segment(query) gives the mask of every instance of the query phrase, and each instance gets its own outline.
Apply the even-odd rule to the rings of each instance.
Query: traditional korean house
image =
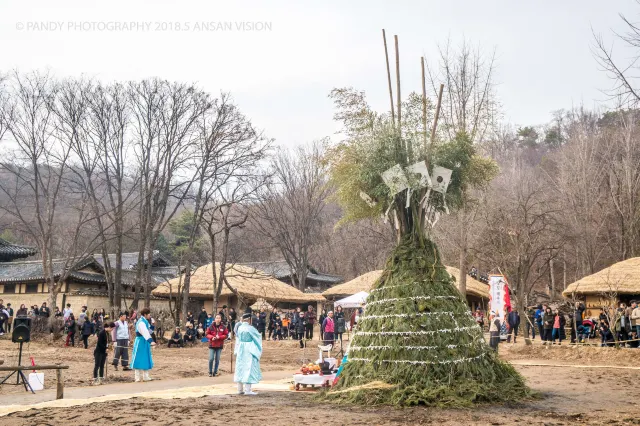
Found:
[[[243,265],[228,266],[225,274],[226,278],[233,291],[224,284],[218,303],[218,310],[224,305],[240,309],[254,304],[259,301],[266,302],[279,308],[289,309],[310,304],[318,307],[326,300],[318,293],[303,293],[292,286],[275,278],[269,273]],[[214,312],[214,288],[213,267],[211,263],[197,268],[190,276],[190,299],[194,302],[191,307],[192,311],[197,312],[204,306],[208,312]],[[166,298],[175,297],[182,287],[184,280],[183,276],[171,280],[158,286],[152,293],[154,296]],[[216,262],[215,267],[216,276],[220,275],[220,264]]]
[[[8,262],[29,257],[35,255],[37,251],[35,248],[26,246],[17,245],[0,238],[0,262]]]
[[[292,285],[296,276],[293,272],[285,260],[278,261],[252,262],[241,264],[244,266],[260,271],[273,277],[285,283]],[[306,280],[306,285],[305,292],[314,292],[319,293],[343,281],[341,277],[333,275],[321,273],[309,265]]]
[[[582,278],[569,285],[562,293],[565,298],[574,301],[582,301],[586,306],[585,318],[598,318],[601,308],[616,307],[622,302],[629,304],[631,300],[640,300],[640,257],[635,257],[617,263],[593,274]]]
[[[66,275],[56,302],[56,306],[63,307],[69,302],[77,313],[82,305],[87,305],[91,311],[95,308],[108,308],[108,294],[104,263],[101,255],[93,255],[75,262],[59,259],[53,261],[54,279],[57,281]],[[36,304],[40,306],[43,302],[47,302],[49,294],[45,279],[41,260],[34,261],[22,261],[0,262],[0,297],[5,303],[11,303],[15,310],[22,304],[29,306]],[[127,308],[133,299],[133,288],[135,281],[137,265],[137,253],[124,253],[123,258],[122,283],[122,308]],[[176,267],[172,267],[167,260],[158,254],[154,259],[154,265],[151,272],[153,288],[177,276],[179,271]],[[152,297],[151,304],[152,308],[164,309],[168,308],[166,299]],[[109,255],[113,260],[115,266],[115,255]]]

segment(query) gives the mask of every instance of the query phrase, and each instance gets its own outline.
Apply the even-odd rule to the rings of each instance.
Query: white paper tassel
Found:
[[[429,365],[440,364],[456,364],[473,361],[481,358],[486,355],[486,352],[482,354],[475,357],[452,359],[454,360],[430,361],[404,360],[375,360],[363,358],[349,358],[349,362],[353,362],[357,361],[364,362],[383,362],[399,364]]]

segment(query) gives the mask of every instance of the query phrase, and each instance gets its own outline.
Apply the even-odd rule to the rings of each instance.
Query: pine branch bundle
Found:
[[[468,406],[474,403],[511,401],[529,397],[529,392],[522,377],[508,364],[500,361],[484,340],[481,329],[475,322],[466,304],[440,260],[436,245],[425,238],[414,233],[404,237],[389,259],[383,274],[370,293],[364,315],[360,318],[357,331],[350,346],[349,357],[336,388],[323,395],[327,399],[343,402],[369,404],[415,405],[419,404],[452,407]],[[384,382],[393,387],[364,386],[373,382]]]

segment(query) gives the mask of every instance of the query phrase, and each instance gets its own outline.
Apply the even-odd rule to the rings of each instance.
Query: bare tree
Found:
[[[224,284],[238,297],[236,289],[229,285],[226,275],[228,271],[233,270],[237,257],[230,250],[230,241],[231,233],[244,227],[249,217],[249,205],[256,202],[256,194],[264,183],[264,178],[260,176],[255,177],[249,176],[237,177],[220,189],[217,198],[211,201],[203,218],[203,226],[209,239],[211,260],[212,265],[219,264],[219,271],[214,266],[212,270],[214,287],[213,302],[215,311],[217,311],[219,300]]]
[[[187,241],[188,246],[184,258],[185,279],[183,287],[182,312],[186,314],[190,287],[190,273],[195,245],[205,214],[211,210],[215,197],[224,195],[224,188],[228,186],[240,187],[244,185],[244,178],[252,174],[257,165],[265,156],[270,142],[258,131],[233,103],[230,95],[223,93],[220,98],[211,102],[209,108],[203,112],[197,124],[194,154],[190,165],[195,171],[195,188],[191,196],[194,204],[190,234]],[[234,203],[233,199],[225,201],[223,196],[222,204],[232,208]],[[208,236],[214,219],[209,217]],[[228,225],[228,213],[222,215]],[[224,269],[221,278],[220,284],[224,277]],[[210,240],[215,247],[214,239]],[[230,227],[240,226],[242,223]],[[211,256],[215,256],[214,249]]]
[[[494,89],[495,52],[489,55],[484,54],[478,46],[472,46],[467,40],[463,40],[458,50],[452,46],[448,39],[444,46],[439,46],[439,57],[437,65],[427,65],[428,77],[433,94],[437,94],[440,83],[445,82],[445,92],[442,102],[442,118],[444,126],[439,127],[448,140],[453,139],[457,133],[465,132],[474,143],[483,140],[487,132],[495,123],[498,113],[498,104]]]
[[[90,109],[89,137],[96,154],[97,168],[104,188],[102,192],[106,194],[106,202],[101,202],[102,210],[108,214],[108,218],[113,227],[112,234],[106,234],[103,226],[101,230],[101,251],[105,266],[107,282],[113,290],[113,305],[117,311],[122,307],[122,257],[125,233],[127,232],[126,218],[132,210],[138,206],[136,187],[140,177],[130,171],[135,170],[127,159],[132,152],[132,144],[128,133],[130,126],[130,116],[129,99],[124,86],[119,83],[106,87],[99,85],[95,88],[89,101]],[[115,247],[115,265],[111,264],[109,247]]]
[[[440,127],[439,133],[441,138],[452,140],[459,134],[465,134],[475,143],[484,141],[489,131],[495,127],[499,109],[494,87],[495,51],[490,55],[485,55],[478,46],[474,47],[465,39],[458,49],[453,48],[449,39],[444,46],[439,46],[439,57],[437,65],[427,65],[428,77],[434,96],[443,81],[445,85],[445,91],[442,101],[442,121],[444,125]],[[477,202],[469,193],[464,195],[461,207],[448,221],[453,221],[456,232],[456,239],[459,252],[458,259],[458,267],[461,272],[458,287],[462,294],[466,294],[466,273],[469,268],[468,262],[471,239],[469,233],[477,214]]]
[[[14,72],[10,82],[10,101],[3,106],[2,116],[11,140],[17,146],[0,166],[3,177],[0,181],[0,191],[9,202],[0,204],[0,209],[15,219],[36,244],[42,257],[43,276],[49,295],[49,306],[54,309],[57,297],[77,261],[91,252],[96,246],[96,237],[91,226],[96,219],[92,214],[87,196],[82,185],[72,179],[72,146],[80,142],[82,135],[80,130],[84,117],[84,110],[79,90],[72,81],[57,85],[48,74],[32,73],[24,75]],[[53,263],[57,253],[63,258],[62,264]]]
[[[613,219],[609,222],[617,225],[615,231],[611,233],[612,247],[618,260],[624,260],[628,258],[637,256],[640,252],[640,170],[637,165],[640,157],[640,137],[638,123],[639,113],[635,110],[629,111],[619,111],[607,113],[599,122],[602,134],[602,143],[608,149],[601,149],[601,166],[605,174],[606,187],[611,206],[611,215]]]
[[[633,55],[625,55],[625,58],[617,58],[614,52],[613,43],[609,45],[603,36],[592,30],[593,34],[593,41],[592,52],[599,65],[608,75],[613,83],[609,91],[612,99],[617,98],[621,104],[630,107],[635,107],[640,101],[640,90],[636,87],[638,64],[640,57],[640,27],[620,13],[620,17],[626,27],[626,32],[623,33],[613,32],[614,37],[621,42],[629,50],[633,51]]]
[[[139,221],[139,251],[133,307],[137,307],[141,287],[144,282],[144,293],[146,306],[150,304],[151,269],[154,259],[155,246],[159,236],[173,217],[189,192],[194,181],[194,174],[188,170],[189,161],[194,149],[198,119],[212,106],[208,96],[193,86],[155,79],[129,83],[129,92],[133,123],[134,147],[140,179],[138,186],[140,194]]]
[[[602,159],[608,155],[604,152],[609,149],[603,142],[602,134],[597,125],[596,115],[577,109],[570,117],[572,122],[568,129],[568,142],[564,149],[556,155],[556,164],[551,168],[546,169],[549,181],[560,196],[559,200],[565,213],[560,218],[565,225],[562,231],[566,240],[573,240],[576,254],[576,273],[577,277],[596,272],[603,255],[607,249],[607,245],[602,243],[607,227],[606,207],[607,193],[603,190],[606,179],[606,168],[602,167]]]
[[[130,152],[130,145],[126,134],[129,123],[126,92],[121,84],[107,87],[81,82],[64,84],[62,92],[78,100],[77,113],[83,117],[73,131],[82,137],[72,139],[71,147],[78,164],[71,168],[80,181],[88,197],[95,219],[95,227],[100,240],[100,250],[104,265],[110,309],[114,314],[121,309],[122,299],[122,261],[123,241],[125,233],[125,216],[136,204],[130,202],[134,195],[137,181],[135,176],[127,175],[126,170],[129,165],[125,159]],[[113,265],[109,255],[110,247],[115,247],[115,261]]]
[[[520,169],[514,174],[506,174],[498,178],[483,208],[483,214],[487,225],[483,238],[483,251],[477,255],[486,263],[497,266],[506,274],[519,312],[523,315],[526,307],[525,303],[536,285],[543,280],[548,271],[550,250],[558,247],[561,241],[557,234],[557,203],[554,199],[554,193],[547,190],[548,187],[535,169]]]
[[[324,209],[329,190],[326,180],[326,169],[323,160],[323,140],[303,148],[299,148],[291,152],[283,150],[274,158],[271,164],[272,177],[260,192],[261,202],[255,205],[252,222],[257,232],[276,248],[284,258],[291,269],[295,287],[304,291],[309,264],[310,251],[315,239],[315,235],[318,230],[318,222]]]

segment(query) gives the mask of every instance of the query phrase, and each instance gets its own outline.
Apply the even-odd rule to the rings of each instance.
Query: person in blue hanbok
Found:
[[[251,390],[252,384],[258,383],[262,378],[260,367],[260,360],[262,353],[262,337],[256,328],[251,325],[252,312],[249,308],[244,314],[241,322],[236,325],[234,332],[236,339],[234,353],[236,356],[236,367],[234,376],[234,380],[238,385],[238,394],[251,395],[258,395]]]
[[[135,382],[146,381],[152,380],[148,373],[153,367],[153,361],[151,351],[151,347],[156,345],[151,335],[150,326],[150,310],[146,307],[140,311],[140,317],[136,324],[136,337],[134,342],[131,366],[134,370],[135,376]]]

